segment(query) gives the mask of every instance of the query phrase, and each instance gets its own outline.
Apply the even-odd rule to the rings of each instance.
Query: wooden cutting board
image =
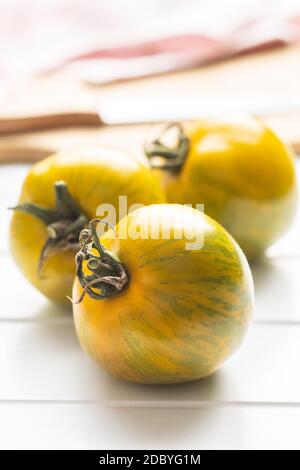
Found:
[[[10,90],[8,99],[1,109],[1,114],[15,116],[54,112],[62,109],[86,111],[91,110],[94,103],[108,105],[111,100],[126,99],[141,100],[162,97],[174,98],[184,95],[190,98],[205,96],[223,97],[236,99],[240,97],[275,96],[291,100],[300,96],[300,46],[282,48],[262,53],[249,55],[212,65],[184,72],[121,83],[117,83],[99,87],[89,87],[72,80],[65,74],[59,74],[20,85],[16,90]],[[0,162],[33,162],[59,150],[72,149],[101,145],[119,148],[141,154],[141,146],[149,131],[149,126],[139,125],[137,126],[112,126],[71,128],[2,136],[0,140]],[[264,117],[265,122],[277,131],[285,141],[300,153],[300,110],[289,114]]]

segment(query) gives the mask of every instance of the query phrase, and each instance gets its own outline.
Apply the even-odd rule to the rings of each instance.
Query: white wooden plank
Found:
[[[300,269],[300,256],[292,258],[265,258],[258,263],[252,266],[252,271],[254,279],[256,304],[255,306],[254,321],[259,322],[263,321],[270,322],[278,321],[279,322],[300,322],[300,298],[299,291]]]
[[[25,164],[0,164],[0,198],[2,202],[5,198],[5,201],[9,203],[9,205],[17,199],[24,179],[31,165]],[[10,201],[10,199],[14,199],[14,201]]]
[[[300,256],[300,242],[299,244],[300,236],[300,198],[298,195],[298,209],[292,224],[284,235],[272,246],[271,246],[267,252],[267,255],[273,257],[273,258],[286,256],[287,257]],[[300,181],[300,159],[299,156],[296,160],[296,167],[298,178],[298,186]]]
[[[0,322],[0,368],[1,372],[0,399],[15,400],[94,400],[106,406],[147,406],[154,403],[164,406],[199,406],[206,401],[221,402],[300,402],[300,377],[298,364],[300,355],[300,326],[280,325],[253,325],[246,341],[240,351],[233,356],[216,374],[206,380],[175,386],[144,386],[127,383],[116,379],[107,374],[84,354],[79,347],[72,325],[66,323],[40,322],[6,323]]]
[[[7,252],[9,251],[9,223],[11,216],[11,211],[8,210],[9,207],[13,207],[18,201],[19,196],[24,178],[30,165],[15,164],[17,165],[0,165],[0,218],[1,222],[0,239],[0,253]]]
[[[0,255],[0,266],[1,296],[0,319],[5,319],[10,321],[14,319],[18,320],[23,319],[27,320],[32,319],[51,320],[55,318],[59,320],[69,318],[71,322],[72,315],[70,306],[66,303],[66,308],[61,307],[51,302],[33,287],[24,277],[15,264],[10,255]]]
[[[299,290],[300,268],[300,258],[290,258],[276,259],[266,258],[252,267],[256,291],[256,304],[254,321],[267,321],[300,322],[300,301]],[[69,305],[64,310],[51,303],[30,284],[23,276],[10,256],[6,255],[0,256],[0,273],[2,297],[2,308],[0,308],[0,319],[6,319],[10,320],[17,319],[52,319],[64,317],[71,317]],[[15,286],[17,286],[18,295],[15,295]],[[15,284],[10,283],[12,278]]]
[[[7,449],[150,449],[243,449],[300,449],[299,429],[300,415],[300,408],[270,407],[226,407],[194,409],[185,410],[181,409],[104,409],[95,405],[57,405],[53,404],[21,405],[0,405],[0,449]]]
[[[300,236],[300,204],[298,200],[298,209],[295,217],[291,225],[288,229],[286,233],[284,233],[282,237],[267,250],[267,255],[273,258],[282,257],[287,257],[300,256],[300,242],[299,244]]]
[[[0,218],[1,222],[0,239],[0,255],[9,253],[9,228],[11,217],[11,211],[8,210],[8,206],[7,205],[0,202]]]

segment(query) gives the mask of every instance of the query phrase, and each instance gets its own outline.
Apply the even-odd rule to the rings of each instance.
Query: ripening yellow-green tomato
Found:
[[[24,182],[18,205],[15,209],[12,219],[10,236],[11,242],[11,251],[16,262],[27,279],[40,291],[51,300],[59,302],[65,301],[66,295],[70,295],[75,271],[74,255],[79,248],[78,239],[80,232],[92,217],[96,216],[97,209],[100,204],[112,204],[116,209],[116,220],[119,220],[119,196],[127,196],[128,208],[133,204],[150,204],[164,201],[164,196],[157,180],[148,167],[124,152],[99,148],[74,152],[60,153],[45,159],[32,166]]]
[[[233,236],[247,255],[248,259],[252,259],[260,255],[279,238],[288,227],[295,213],[297,198],[296,179],[293,154],[274,133],[259,120],[246,116],[225,117],[220,116],[200,121],[186,128],[179,127],[178,148],[169,149],[159,139],[153,142],[146,150],[153,167],[157,168],[157,172],[164,188],[168,202],[186,204],[204,204],[204,212],[224,226]]]
[[[253,307],[253,281],[246,258],[234,239],[216,222],[199,211],[179,205],[155,204],[136,210],[120,221],[116,228],[105,233],[98,239],[95,220],[81,234],[81,249],[77,256],[77,274],[73,289],[73,309],[76,332],[83,349],[110,373],[125,380],[153,384],[176,383],[199,379],[211,374],[233,353],[243,340],[251,319]]]

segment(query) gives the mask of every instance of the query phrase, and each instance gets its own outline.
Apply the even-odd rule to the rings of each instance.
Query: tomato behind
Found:
[[[119,195],[127,196],[128,208],[133,204],[150,204],[164,201],[164,196],[158,182],[147,167],[130,155],[119,151],[106,149],[90,149],[81,151],[57,154],[35,164],[30,170],[24,182],[19,202],[20,205],[31,203],[39,207],[52,209],[55,205],[54,183],[61,180],[66,183],[70,194],[89,220],[96,216],[98,206],[103,203],[112,205],[117,209],[116,218],[118,220]],[[48,258],[45,262],[39,274],[38,270],[39,258],[48,236],[45,224],[39,219],[21,211],[14,211],[11,226],[11,251],[16,262],[26,277],[36,288],[53,301],[66,302],[66,295],[70,295],[75,271],[74,258],[76,251],[72,250],[59,251]]]
[[[224,226],[233,236],[240,245],[250,260],[259,256],[282,235],[289,226],[295,214],[297,203],[297,185],[293,154],[270,129],[254,118],[242,116],[213,118],[197,122],[184,130],[189,142],[189,151],[181,166],[173,170],[163,169],[154,171],[158,174],[166,193],[167,201],[171,203],[190,204],[204,204],[204,212]]]

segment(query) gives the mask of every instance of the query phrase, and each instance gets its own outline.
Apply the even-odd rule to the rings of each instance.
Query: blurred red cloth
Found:
[[[71,75],[91,83],[102,83],[177,70],[198,65],[229,56],[255,48],[265,47],[271,44],[285,44],[298,41],[300,37],[300,0],[222,0],[132,0],[128,1],[124,0],[55,0],[39,2],[20,0],[13,0],[6,2],[0,1],[0,76],[13,80],[25,78],[34,74],[50,72],[64,67]]]

